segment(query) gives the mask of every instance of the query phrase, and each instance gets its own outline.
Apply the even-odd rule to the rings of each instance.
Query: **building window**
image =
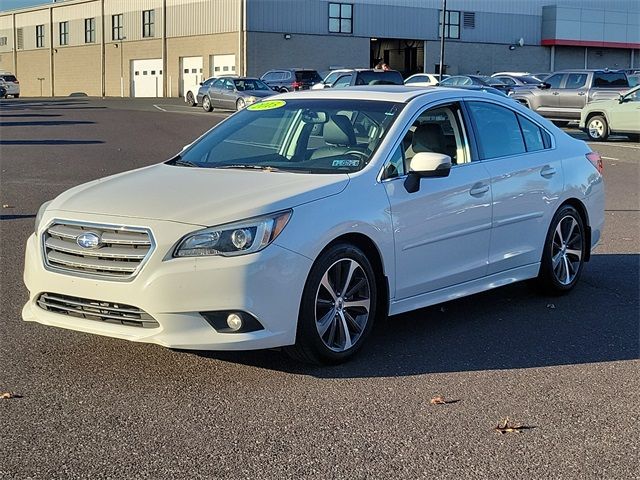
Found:
[[[66,21],[64,22],[59,22],[59,45],[68,45],[69,34],[68,27],[68,22]]]
[[[0,46],[6,46],[7,44],[7,37],[0,37]]]
[[[147,38],[148,37],[154,37],[155,35],[154,27],[155,23],[155,10],[148,10],[143,12],[143,37]]]
[[[344,3],[329,3],[329,33],[339,33],[352,34],[353,32],[352,24],[353,20],[353,5]]]
[[[446,13],[444,27],[445,38],[458,39],[460,38],[460,12],[447,10]],[[439,39],[442,34],[442,11],[440,11],[438,34]]]
[[[84,20],[85,32],[85,43],[95,43],[95,18],[88,18]]]
[[[118,14],[116,15],[112,15],[112,40],[124,40],[123,33],[123,14]]]
[[[44,47],[44,25],[37,25],[36,28],[36,48],[40,48]]]
[[[16,48],[19,49],[23,49],[24,47],[24,33],[23,28],[17,28],[16,31],[16,41],[17,43]]]

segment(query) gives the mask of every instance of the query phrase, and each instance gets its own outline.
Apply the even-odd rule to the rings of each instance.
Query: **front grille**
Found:
[[[52,293],[42,293],[38,298],[37,303],[40,308],[55,313],[83,319],[99,321],[107,323],[136,327],[147,328],[156,328],[160,326],[157,321],[147,313],[136,307],[128,305],[87,299]]]
[[[152,252],[154,245],[153,239],[150,231],[146,229],[108,225],[98,225],[67,222],[54,222],[43,234],[43,248],[45,264],[50,269],[92,276],[107,277],[114,279],[129,279],[136,275],[144,262]],[[99,241],[98,245],[91,248],[81,247],[77,238],[85,234],[95,234]]]

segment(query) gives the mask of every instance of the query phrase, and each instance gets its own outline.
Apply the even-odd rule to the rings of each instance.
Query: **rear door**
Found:
[[[491,176],[491,183],[493,214],[491,240],[488,261],[488,275],[540,262],[544,241],[554,210],[554,202],[561,196],[563,189],[563,174],[561,160],[553,148],[551,135],[541,126],[529,118],[506,107],[487,100],[476,100],[466,102],[474,122],[474,129],[481,157]]]

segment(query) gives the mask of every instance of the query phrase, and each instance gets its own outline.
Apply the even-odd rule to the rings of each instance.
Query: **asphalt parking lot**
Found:
[[[107,175],[162,161],[224,118],[225,113],[208,114],[175,101],[71,98],[0,100],[0,393],[14,391],[22,398],[0,399],[0,478],[516,478],[637,479],[640,436],[639,385],[640,145],[620,138],[592,146],[604,155],[607,190],[607,223],[604,238],[584,272],[580,284],[570,295],[558,298],[542,297],[522,283],[395,317],[378,325],[371,340],[351,363],[325,369],[296,364],[277,351],[239,353],[181,352],[22,322],[19,314],[28,295],[22,283],[23,253],[39,205],[72,186]],[[506,417],[528,428],[519,433],[498,434],[493,427]],[[430,406],[431,398],[440,395],[451,403]]]

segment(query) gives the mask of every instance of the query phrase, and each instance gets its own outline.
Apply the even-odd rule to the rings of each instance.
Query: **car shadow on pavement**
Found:
[[[58,126],[81,125],[85,125],[94,124],[97,122],[89,121],[65,120],[44,120],[40,121],[10,121],[6,122],[0,121],[0,127],[21,127],[44,126]],[[3,117],[0,115],[0,119]]]
[[[434,373],[531,368],[637,359],[639,354],[639,275],[640,254],[621,255],[594,255],[584,271],[579,284],[570,294],[559,297],[542,296],[524,282],[389,318],[377,325],[361,351],[348,363],[331,367],[318,367],[296,363],[279,351],[233,352],[191,352],[204,357],[256,367],[324,378],[395,377]]]
[[[102,144],[106,142],[97,140],[60,140],[56,139],[38,140],[6,140],[0,139],[0,146],[5,145],[73,145],[83,145]]]

